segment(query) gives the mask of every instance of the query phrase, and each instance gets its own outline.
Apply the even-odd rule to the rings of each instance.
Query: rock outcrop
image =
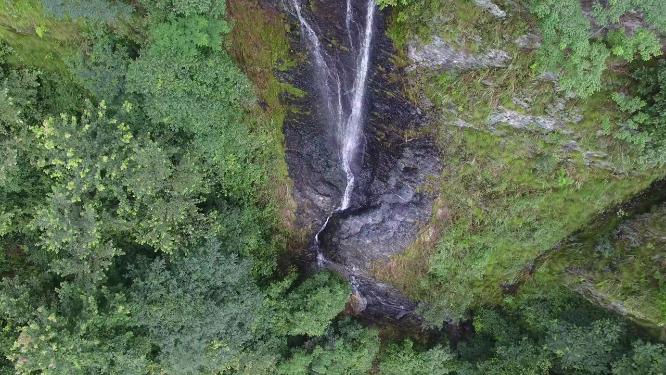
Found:
[[[477,55],[468,53],[457,47],[452,43],[435,36],[430,43],[425,44],[418,41],[413,41],[408,44],[408,57],[413,63],[413,68],[417,67],[438,70],[457,69],[461,70],[476,69],[492,67],[506,67],[507,62],[511,61],[511,56],[505,51],[497,49],[493,49],[483,55]]]
[[[499,6],[489,0],[474,0],[476,5],[483,8],[487,9],[492,15],[498,18],[502,18],[506,17],[506,12],[502,10]]]
[[[388,261],[394,255],[403,253],[405,248],[413,243],[416,238],[419,227],[429,222],[432,214],[433,197],[422,190],[428,185],[428,176],[438,176],[441,170],[436,147],[430,140],[422,138],[407,142],[402,155],[388,176],[387,180],[374,180],[369,190],[369,205],[349,215],[342,215],[334,218],[330,225],[331,230],[325,232],[325,237],[331,260],[344,264],[354,269],[369,270],[374,262],[379,260]]]

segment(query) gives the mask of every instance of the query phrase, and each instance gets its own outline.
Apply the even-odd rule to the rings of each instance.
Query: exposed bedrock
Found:
[[[452,42],[443,40],[435,35],[429,43],[424,43],[416,40],[409,43],[408,50],[408,56],[414,64],[414,67],[418,67],[439,70],[445,70],[454,69],[463,70],[496,67],[500,68],[505,67],[510,62],[511,57],[506,51],[494,49],[482,55],[471,54],[458,47]]]
[[[392,287],[369,277],[372,261],[402,253],[415,239],[421,227],[429,222],[432,213],[433,197],[427,193],[429,176],[439,175],[439,151],[434,141],[428,137],[416,110],[402,94],[404,73],[391,62],[394,53],[392,41],[386,36],[386,14],[377,10],[371,52],[371,65],[367,82],[362,140],[354,169],[356,181],[349,209],[332,217],[327,228],[320,236],[322,252],[327,259],[326,265],[356,280],[358,292],[364,299],[365,315],[400,319],[411,314],[416,305]],[[293,25],[290,43],[300,60],[297,68],[282,74],[282,80],[306,92],[305,98],[287,94],[282,100],[290,107],[283,129],[286,138],[289,173],[294,182],[293,195],[298,205],[296,225],[307,230],[311,239],[340,203],[347,183],[341,164],[340,137],[323,104],[321,83],[306,40],[297,31],[301,29],[292,11],[289,20]],[[353,61],[358,35],[348,35],[346,24],[347,0],[314,0],[302,3],[302,10],[309,23],[318,35],[322,47],[330,58],[346,63]],[[367,1],[351,0],[352,11],[365,16]],[[353,34],[363,29],[365,25],[352,26]]]
[[[347,265],[355,269],[369,269],[376,260],[389,260],[393,255],[402,253],[415,239],[419,226],[428,223],[432,214],[433,200],[431,196],[419,190],[428,184],[427,176],[439,174],[439,161],[436,146],[426,137],[407,142],[399,159],[385,179],[374,179],[368,189],[368,203],[365,207],[349,215],[334,216],[330,224],[330,230],[325,231],[324,238],[331,259],[336,262]]]

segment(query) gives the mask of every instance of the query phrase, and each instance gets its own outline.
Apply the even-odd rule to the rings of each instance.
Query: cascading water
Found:
[[[353,87],[353,93],[351,101],[351,112],[343,129],[343,136],[342,159],[343,169],[347,177],[347,184],[340,208],[343,211],[349,207],[355,180],[354,174],[351,168],[353,161],[358,149],[362,132],[363,113],[367,78],[370,62],[370,51],[373,33],[373,24],[375,7],[375,0],[368,0],[368,5],[366,21],[366,26],[359,57],[356,68],[356,74]],[[348,13],[352,7],[348,6]],[[351,35],[351,28],[347,31]]]
[[[353,67],[351,71],[340,61],[331,60],[326,53],[313,27],[303,14],[299,0],[292,0],[296,14],[301,24],[302,33],[306,38],[314,62],[315,72],[321,83],[321,90],[328,117],[333,123],[338,135],[340,146],[340,155],[342,168],[346,176],[346,187],[340,204],[335,211],[344,211],[350,207],[352,194],[355,184],[355,177],[353,169],[354,163],[359,151],[363,129],[365,96],[370,65],[370,57],[373,35],[373,26],[376,6],[374,0],[367,0],[367,10],[363,32],[356,31],[361,27],[355,16],[351,0],[346,0],[346,11],[345,24],[350,46],[350,50],[353,55]],[[319,236],[330,220],[330,215],[315,237],[318,266],[322,266],[325,260],[319,249]],[[354,36],[358,33],[360,41],[354,42]],[[349,82],[346,77],[353,77],[353,81]]]

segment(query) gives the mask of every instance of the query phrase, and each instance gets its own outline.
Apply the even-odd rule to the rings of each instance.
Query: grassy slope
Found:
[[[80,41],[80,24],[68,21],[60,21],[52,17],[47,17],[39,0],[0,0],[0,39],[19,52],[20,57],[10,57],[9,61],[14,63],[62,73],[66,72],[67,68],[63,62],[64,58],[76,52]]]
[[[598,213],[648,186],[651,181],[663,175],[663,171],[637,171],[627,173],[585,166],[582,153],[566,151],[562,146],[573,139],[583,148],[608,153],[608,160],[619,169],[632,170],[631,151],[626,145],[596,136],[603,115],[616,116],[616,108],[606,93],[601,93],[586,101],[570,100],[554,90],[552,83],[535,83],[532,68],[534,53],[519,51],[513,40],[533,28],[535,23],[528,11],[505,7],[515,13],[504,20],[497,20],[470,2],[461,0],[440,0],[439,5],[430,3],[428,22],[423,22],[423,15],[410,15],[405,23],[394,22],[389,33],[403,52],[408,41],[417,35],[426,40],[430,34],[459,43],[459,47],[473,53],[482,53],[493,48],[503,48],[515,58],[507,69],[485,69],[457,74],[416,71],[411,78],[410,96],[420,105],[425,97],[432,101],[446,166],[441,179],[440,194],[431,226],[405,254],[375,268],[377,276],[394,283],[414,297],[431,302],[442,312],[458,316],[467,304],[498,302],[501,297],[500,284],[519,281],[535,257],[549,249],[570,233],[584,226]],[[559,98],[566,101],[566,108],[578,108],[584,119],[579,124],[568,124],[574,134],[540,132],[535,129],[519,130],[499,125],[495,133],[447,126],[446,122],[459,118],[476,127],[486,129],[488,115],[499,106],[522,112],[527,110],[512,103],[512,97],[523,95],[532,99],[528,114],[543,115],[547,107]],[[612,88],[626,84],[622,77],[607,76],[607,84]],[[401,10],[396,9],[393,18],[399,18]]]
[[[640,324],[661,330],[662,339],[666,337],[666,280],[663,273],[666,267],[664,236],[666,232],[666,204],[654,206],[651,212],[628,219],[625,218],[626,213],[621,209],[567,242],[556,252],[548,254],[540,263],[540,272],[525,286],[530,289],[541,288],[555,282],[561,282],[573,289],[579,290],[597,300],[603,305],[627,315]]]

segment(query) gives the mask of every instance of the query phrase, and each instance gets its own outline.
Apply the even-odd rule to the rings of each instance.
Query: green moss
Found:
[[[529,288],[542,287],[554,282],[563,283],[571,288],[592,292],[606,304],[616,304],[623,307],[635,321],[646,326],[663,328],[666,324],[666,281],[663,276],[663,253],[664,249],[661,239],[666,232],[666,206],[662,205],[653,207],[652,212],[629,219],[624,219],[625,211],[619,210],[610,214],[598,224],[591,227],[563,245],[558,251],[549,254],[541,260],[542,270],[527,286]],[[621,235],[613,235],[617,230]]]
[[[298,97],[304,97],[307,93],[297,88],[279,81],[274,74],[276,70],[285,71],[295,68],[297,64],[287,40],[287,34],[290,30],[288,25],[277,12],[261,7],[256,1],[246,0],[228,1],[229,16],[236,21],[227,47],[238,64],[255,84],[259,98],[265,102],[263,110],[256,105],[248,114],[247,120],[255,130],[260,133],[265,140],[265,145],[262,149],[262,163],[267,166],[265,170],[270,172],[268,178],[269,184],[262,189],[268,201],[276,203],[284,224],[289,227],[294,217],[295,203],[291,195],[292,182],[289,178],[285,158],[285,142],[282,127],[288,108],[280,103],[280,96],[284,93]]]
[[[474,304],[499,302],[501,297],[500,283],[519,281],[533,260],[573,232],[585,226],[596,214],[638,192],[664,173],[655,169],[624,177],[611,170],[589,167],[580,151],[567,151],[563,146],[574,139],[583,149],[608,154],[602,161],[613,163],[618,169],[632,170],[631,152],[626,145],[597,135],[603,116],[618,118],[617,107],[604,92],[582,101],[567,99],[549,82],[539,81],[534,70],[535,53],[520,51],[512,40],[533,30],[536,24],[534,17],[526,11],[512,7],[512,16],[499,21],[471,2],[459,0],[441,0],[430,2],[413,1],[409,7],[399,6],[394,9],[388,33],[403,58],[408,42],[416,38],[426,41],[433,35],[458,43],[458,47],[471,53],[480,53],[496,48],[507,51],[513,58],[507,68],[493,68],[462,72],[437,73],[426,70],[413,70],[409,81],[413,83],[406,95],[420,105],[423,97],[435,104],[434,112],[443,113],[442,122],[460,119],[480,129],[487,129],[489,115],[502,107],[532,116],[546,116],[556,103],[563,102],[566,110],[576,109],[583,117],[583,122],[565,124],[573,132],[549,132],[533,126],[525,130],[517,130],[501,124],[495,125],[496,133],[456,128],[442,124],[438,131],[446,165],[439,182],[439,201],[435,211],[447,212],[442,216],[436,215],[431,224],[438,232],[439,244],[420,240],[403,255],[393,259],[390,265],[392,272],[378,269],[379,276],[396,284],[415,298],[427,301],[451,316],[460,316],[466,307]],[[626,80],[607,74],[614,87],[626,85]],[[529,109],[514,103],[514,97],[528,101]]]
[[[77,51],[76,47],[81,41],[79,24],[65,20],[60,21],[52,17],[47,17],[44,13],[41,3],[37,0],[22,0],[20,1],[6,1],[0,2],[0,38],[18,52],[18,56],[8,56],[8,62],[19,66],[25,65],[63,73],[68,72],[63,60]]]
[[[594,97],[585,102],[569,101],[565,105],[578,106],[587,124],[568,124],[575,133],[548,132],[535,127],[526,131],[496,125],[499,134],[441,126],[439,142],[445,151],[446,168],[442,175],[439,188],[441,204],[449,214],[444,218],[451,223],[441,223],[436,216],[431,225],[440,228],[438,245],[434,248],[425,248],[421,245],[409,249],[406,254],[393,260],[392,266],[406,270],[399,273],[378,272],[383,278],[396,284],[415,298],[428,301],[446,316],[462,316],[465,308],[475,304],[496,303],[502,300],[500,284],[519,281],[532,261],[571,233],[583,227],[598,213],[639,191],[660,175],[660,171],[651,171],[618,180],[612,171],[588,168],[581,152],[567,152],[562,146],[576,138],[583,147],[610,153],[613,162],[618,145],[606,145],[596,135],[600,121],[597,112],[612,114],[614,109],[608,107],[607,101]],[[458,113],[444,116],[450,120],[459,118],[482,129],[487,128],[488,114],[501,107],[532,115],[544,111],[558,99],[551,84],[535,84],[531,68],[532,54],[520,54],[507,69],[484,69],[470,72],[437,74],[421,71],[414,75],[411,98],[428,97],[439,110],[455,108]],[[522,93],[526,88],[532,91],[530,99],[537,110],[528,111],[513,103],[513,97]],[[414,264],[425,260],[428,265]],[[413,252],[424,252],[426,258]]]

